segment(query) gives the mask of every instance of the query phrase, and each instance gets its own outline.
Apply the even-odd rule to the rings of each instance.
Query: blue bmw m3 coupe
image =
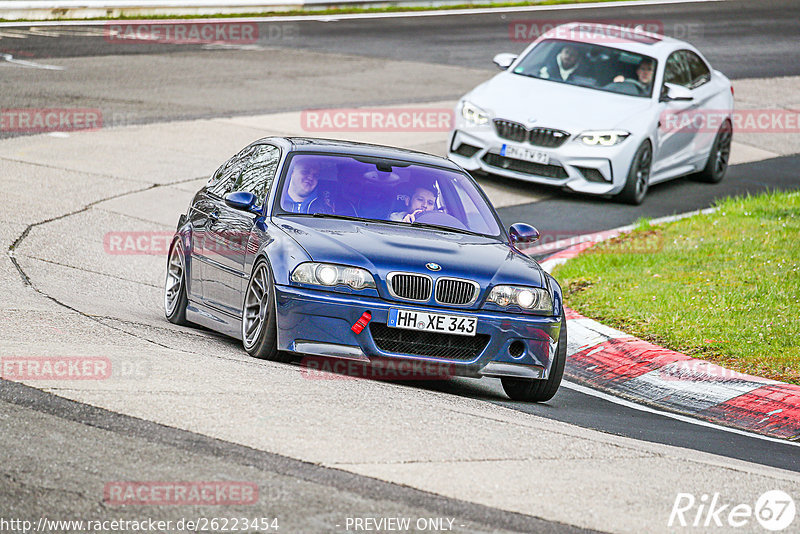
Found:
[[[536,240],[539,235],[534,227],[518,222],[505,231],[488,199],[467,172],[446,159],[408,150],[333,140],[268,137],[252,143],[221,166],[194,197],[186,213],[181,216],[168,255],[164,300],[166,319],[177,324],[195,323],[241,340],[247,353],[257,358],[285,361],[296,355],[353,360],[369,365],[405,361],[445,364],[460,376],[499,377],[507,394],[514,400],[547,401],[556,393],[562,378],[566,355],[566,329],[560,285],[516,247]]]

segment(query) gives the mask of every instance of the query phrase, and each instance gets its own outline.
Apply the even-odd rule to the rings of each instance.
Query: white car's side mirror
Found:
[[[502,70],[507,70],[512,63],[519,57],[515,54],[507,53],[500,53],[493,58],[493,62]]]
[[[666,82],[662,88],[660,101],[664,102],[675,101],[693,101],[693,96],[691,92],[688,88],[678,85]]]

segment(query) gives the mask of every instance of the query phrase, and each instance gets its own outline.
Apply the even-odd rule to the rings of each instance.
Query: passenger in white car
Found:
[[[655,69],[654,61],[648,58],[644,58],[640,61],[635,73],[637,77],[635,80],[628,78],[621,74],[616,76],[612,82],[619,83],[626,81],[632,81],[641,85],[644,91],[648,93],[653,80]]]

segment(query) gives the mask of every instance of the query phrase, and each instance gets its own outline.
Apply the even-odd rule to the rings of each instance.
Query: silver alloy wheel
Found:
[[[641,154],[636,163],[637,166],[636,171],[636,198],[643,197],[647,190],[649,183],[649,179],[651,159],[651,155],[649,145]]]
[[[715,174],[720,175],[727,169],[731,146],[732,136],[730,127],[723,125],[723,129],[720,133],[720,138],[717,147],[714,168]]]
[[[242,337],[245,348],[250,349],[255,345],[258,339],[269,314],[270,291],[269,272],[265,264],[261,263],[256,268],[251,278],[245,297],[242,321]]]
[[[164,299],[165,311],[168,316],[172,316],[176,307],[181,299],[181,294],[184,284],[185,263],[182,248],[180,242],[176,240],[170,254],[165,282]]]

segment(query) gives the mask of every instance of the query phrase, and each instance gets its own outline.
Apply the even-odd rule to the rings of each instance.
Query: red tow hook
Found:
[[[370,312],[364,312],[361,316],[351,328],[352,331],[356,334],[360,334],[369,322],[372,316]]]

